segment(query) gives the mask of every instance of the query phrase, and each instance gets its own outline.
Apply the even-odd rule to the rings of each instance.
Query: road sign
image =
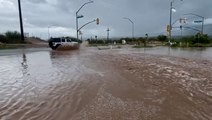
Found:
[[[79,18],[77,19],[85,17],[82,15],[80,15],[76,17]]]
[[[195,23],[202,23],[204,21],[200,20],[196,20],[196,21],[193,22]]]

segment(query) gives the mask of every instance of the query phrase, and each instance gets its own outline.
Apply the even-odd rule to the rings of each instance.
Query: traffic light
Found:
[[[179,21],[180,24],[182,24],[182,18],[180,18]]]
[[[181,24],[180,27],[181,31],[183,27]]]
[[[180,18],[179,21],[180,24],[185,24],[186,23],[186,19],[184,18]]]
[[[99,25],[99,18],[96,19],[96,24]]]
[[[170,25],[167,25],[167,32],[171,32],[169,31],[171,30]]]

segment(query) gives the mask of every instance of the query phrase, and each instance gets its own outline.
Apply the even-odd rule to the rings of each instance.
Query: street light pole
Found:
[[[76,12],[76,27],[77,37],[77,41],[78,39],[78,17],[77,19],[78,14]]]
[[[50,33],[49,29],[50,27],[48,25],[48,39],[50,39]]]
[[[169,27],[170,25],[169,32],[169,43],[170,43],[172,36],[172,16],[173,4],[175,1],[176,0],[172,0],[170,4],[170,16]],[[179,0],[182,1],[184,0]]]
[[[57,27],[53,25],[52,26],[48,26],[48,39],[52,38],[51,37],[51,28],[53,27]]]
[[[171,1],[170,6],[170,16],[169,27],[170,25],[169,32],[169,43],[170,43],[172,35],[172,16],[173,2],[175,1]]]
[[[22,1],[18,0],[19,12],[20,25],[21,35],[21,40],[24,41],[24,33],[23,26],[22,15],[21,6],[21,2]]]
[[[93,3],[93,1],[90,1],[85,3],[77,10],[76,15],[76,28],[77,36],[77,40],[79,38],[79,34],[77,33],[79,33],[78,26],[78,19],[84,17],[82,16],[78,16],[79,11],[83,8],[86,4]]]
[[[134,40],[134,22],[129,18],[122,18],[125,19],[130,20],[128,21],[132,23],[132,37]]]

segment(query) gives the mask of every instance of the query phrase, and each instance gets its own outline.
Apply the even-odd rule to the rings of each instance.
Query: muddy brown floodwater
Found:
[[[212,61],[206,60],[174,57],[159,55],[151,55],[140,53],[130,53],[120,52],[123,50],[98,50],[95,48],[85,48],[77,51],[65,51],[67,52],[45,50],[32,52],[23,51],[14,55],[8,55],[0,56],[0,119],[3,120],[212,120]]]

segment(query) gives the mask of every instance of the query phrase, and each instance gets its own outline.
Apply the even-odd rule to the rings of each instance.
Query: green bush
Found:
[[[184,47],[190,47],[188,46],[193,47],[198,47],[196,46],[201,47],[206,47],[211,46],[212,40],[210,39],[209,38],[207,35],[202,35],[198,34],[200,35],[196,34],[198,35],[188,37],[184,37],[180,39],[176,40],[172,40],[173,43],[173,41],[176,42],[179,46]]]
[[[162,42],[166,42],[167,40],[167,36],[163,35],[159,35],[157,38],[158,40]]]
[[[9,31],[5,33],[6,43],[21,43],[25,42],[21,40],[21,34],[20,33],[16,31],[12,32],[13,31]]]
[[[208,35],[196,35],[192,42],[194,43],[192,44],[200,43],[205,44],[209,44],[210,42],[209,37],[208,39]]]
[[[2,43],[6,43],[6,37],[5,36],[0,34],[0,42]]]

